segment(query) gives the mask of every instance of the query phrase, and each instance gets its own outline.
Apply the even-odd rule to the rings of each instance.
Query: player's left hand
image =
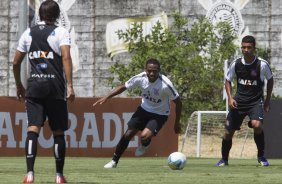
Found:
[[[67,89],[67,100],[71,102],[73,102],[75,99],[75,94],[73,88],[74,87],[68,86]]]

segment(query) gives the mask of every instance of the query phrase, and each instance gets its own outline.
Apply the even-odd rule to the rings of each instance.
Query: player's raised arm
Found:
[[[113,97],[123,92],[127,89],[124,84],[122,85],[121,85],[115,88],[114,90],[104,97],[103,97],[96,101],[93,105],[93,107],[97,105],[97,104],[101,104],[105,103],[108,99]]]

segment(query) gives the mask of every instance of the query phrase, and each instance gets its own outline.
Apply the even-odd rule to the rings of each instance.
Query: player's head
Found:
[[[43,21],[45,21],[46,24],[54,24],[59,17],[60,15],[60,10],[59,6],[55,1],[51,0],[46,0],[45,2],[44,0],[40,6],[39,11],[40,20]]]
[[[249,43],[253,44],[254,48],[256,47],[256,41],[254,37],[250,35],[248,35],[244,37],[243,36],[242,43]]]
[[[160,62],[156,59],[151,59],[153,58],[149,59],[146,62],[145,70],[147,74],[147,76],[150,82],[152,82],[156,81],[159,75],[160,69]]]
[[[244,56],[246,57],[250,56],[249,57],[254,55],[256,47],[256,42],[254,37],[249,35],[244,37],[243,38],[241,44],[241,49]]]

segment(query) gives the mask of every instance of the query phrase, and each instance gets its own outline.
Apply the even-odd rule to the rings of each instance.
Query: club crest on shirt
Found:
[[[44,25],[40,25],[39,28],[41,30],[42,30],[46,27]]]
[[[256,77],[257,75],[257,71],[255,70],[251,70],[251,76]]]
[[[153,92],[155,96],[156,94],[158,97],[159,93],[159,89],[153,88]]]

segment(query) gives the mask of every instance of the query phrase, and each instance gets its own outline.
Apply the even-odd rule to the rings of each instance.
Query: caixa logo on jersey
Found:
[[[51,51],[32,51],[28,53],[28,56],[30,60],[35,59],[40,59],[38,58],[47,59],[54,59],[54,53]]]

